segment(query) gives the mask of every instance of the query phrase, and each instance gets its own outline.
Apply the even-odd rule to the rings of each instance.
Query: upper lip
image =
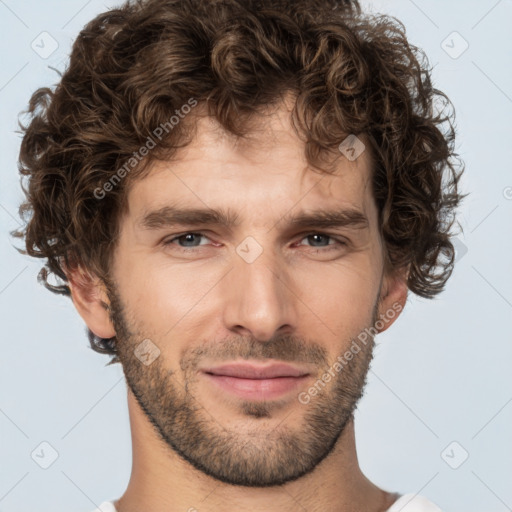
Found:
[[[241,363],[232,363],[211,367],[203,368],[202,372],[218,375],[241,378],[256,379],[261,379],[281,377],[300,377],[310,374],[307,370],[283,363],[275,363],[264,365],[258,365],[250,363]]]

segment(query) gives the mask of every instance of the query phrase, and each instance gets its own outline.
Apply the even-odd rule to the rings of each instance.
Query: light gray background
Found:
[[[445,292],[432,302],[412,296],[399,321],[377,339],[378,345],[365,396],[361,402],[356,417],[357,444],[361,468],[372,481],[388,490],[424,494],[448,512],[500,512],[512,509],[512,443],[510,438],[512,414],[511,329],[512,288],[511,271],[512,178],[511,174],[512,76],[512,0],[363,1],[363,7],[396,16],[404,22],[411,42],[425,50],[434,67],[435,85],[448,94],[457,108],[458,149],[468,168],[462,186],[470,195],[460,210],[459,218],[465,233],[458,237],[458,264]],[[0,44],[2,59],[0,70],[1,138],[0,235],[0,310],[2,331],[0,385],[0,512],[49,511],[89,512],[104,500],[119,497],[127,485],[131,467],[131,449],[125,387],[120,366],[105,368],[106,358],[89,349],[82,321],[68,299],[53,295],[35,280],[41,263],[17,254],[7,232],[18,225],[17,207],[22,198],[16,167],[20,138],[16,132],[17,116],[37,87],[56,84],[58,77],[48,66],[62,68],[72,40],[87,21],[118,2],[71,0],[24,1],[0,0]],[[30,456],[45,441],[58,452],[58,457],[48,469],[42,469]],[[41,46],[42,31],[47,31],[60,47],[45,60],[30,47],[33,40]],[[470,47],[455,60],[440,45],[455,55],[464,43],[454,31],[467,41]],[[449,467],[461,463],[466,450],[470,457],[456,469]],[[51,49],[49,38],[44,48]]]

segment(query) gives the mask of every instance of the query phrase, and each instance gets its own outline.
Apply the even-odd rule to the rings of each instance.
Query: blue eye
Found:
[[[194,240],[190,240],[191,237],[196,237],[196,242],[198,238],[199,237],[208,238],[202,233],[189,232],[189,233],[182,234],[164,242],[164,245],[169,245],[173,244],[174,241],[179,241],[182,239],[187,239],[186,242],[194,242]],[[193,249],[198,246],[197,244],[193,244],[193,245],[186,246],[182,246],[178,245],[178,247],[186,250],[187,249]]]
[[[322,233],[310,233],[312,234],[308,234],[302,238],[302,240],[307,239],[311,239],[314,237],[319,237],[324,239],[334,240],[335,244],[329,244],[326,246],[320,246],[320,248],[324,247],[328,247],[329,249],[328,250],[335,248],[337,243],[340,244],[344,245],[344,243],[338,240],[333,238],[332,236]],[[314,248],[318,248],[318,246],[313,246]]]

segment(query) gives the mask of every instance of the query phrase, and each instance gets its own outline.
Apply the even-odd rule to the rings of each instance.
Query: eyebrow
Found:
[[[240,219],[238,213],[230,209],[194,208],[181,208],[170,206],[167,206],[145,213],[136,224],[143,230],[156,230],[178,226],[188,226],[192,227],[205,226],[219,226],[227,229],[231,229],[240,225]],[[328,228],[347,227],[361,229],[368,229],[369,225],[368,219],[364,213],[354,208],[345,208],[337,210],[321,209],[301,212],[297,214],[287,214],[275,224],[284,224],[291,228]]]

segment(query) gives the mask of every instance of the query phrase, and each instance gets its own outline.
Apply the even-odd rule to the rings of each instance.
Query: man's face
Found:
[[[333,371],[333,363],[348,350],[358,335],[378,318],[379,297],[384,286],[382,246],[378,234],[377,211],[371,195],[369,157],[365,152],[352,162],[340,155],[338,170],[334,176],[305,169],[304,146],[290,125],[284,108],[271,117],[250,143],[236,145],[205,117],[199,120],[197,136],[176,162],[155,164],[148,176],[133,183],[128,194],[128,213],[122,218],[120,236],[112,270],[110,291],[111,317],[117,334],[119,355],[129,388],[146,416],[168,446],[201,471],[221,481],[235,485],[258,486],[279,485],[312,471],[333,449],[361,397],[372,354],[372,338],[338,371]],[[152,213],[164,208],[228,210],[238,216],[235,226],[184,221],[172,226],[165,215]],[[264,368],[279,362],[291,365],[302,376],[253,379],[226,376],[220,365],[240,362]],[[321,211],[355,210],[366,216],[368,222],[334,226],[290,224],[291,217]],[[149,350],[149,358],[159,354],[149,365],[139,353]],[[321,381],[330,368],[335,377]],[[317,394],[307,392],[316,383]]]

